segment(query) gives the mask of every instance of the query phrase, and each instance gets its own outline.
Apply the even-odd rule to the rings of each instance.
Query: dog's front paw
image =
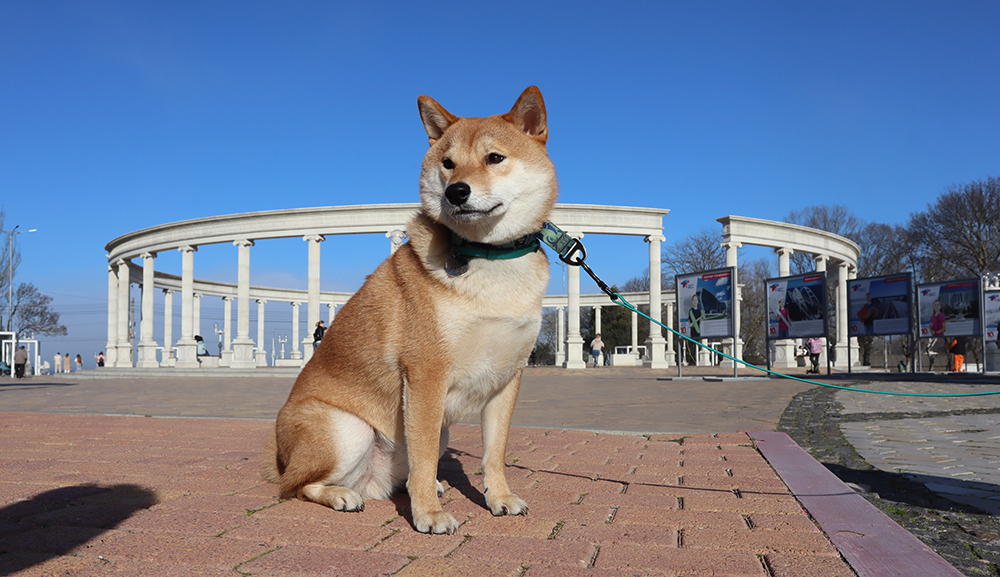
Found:
[[[453,534],[459,529],[459,524],[455,518],[449,513],[442,511],[436,511],[427,513],[413,513],[414,526],[419,531],[423,533],[444,534]]]
[[[528,505],[523,499],[512,493],[500,496],[493,496],[487,490],[486,497],[487,503],[491,511],[494,516],[509,515],[528,515]]]

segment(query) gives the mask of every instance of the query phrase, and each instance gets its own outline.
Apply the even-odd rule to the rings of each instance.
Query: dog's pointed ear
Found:
[[[521,95],[509,113],[502,115],[504,119],[512,123],[525,133],[543,144],[547,141],[548,134],[546,113],[541,91],[535,86],[529,86]]]
[[[447,111],[444,107],[428,96],[422,95],[418,97],[418,106],[421,118],[429,138],[429,144],[432,146],[443,134],[448,127],[458,120],[456,116]]]

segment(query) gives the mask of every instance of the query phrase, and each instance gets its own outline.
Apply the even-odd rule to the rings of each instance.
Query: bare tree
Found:
[[[918,267],[923,281],[942,281],[957,277],[977,276],[983,272],[1000,269],[1000,178],[990,177],[984,181],[976,181],[963,185],[953,185],[944,191],[940,197],[923,212],[912,214],[908,228],[917,253]]]
[[[21,283],[17,288],[14,298],[13,316],[15,320],[15,332],[19,334],[31,333],[49,336],[67,335],[67,328],[59,323],[60,314],[50,308],[52,297],[41,294],[33,284],[27,283]]]
[[[794,211],[784,218],[784,222],[821,230],[842,236],[858,243],[859,234],[865,226],[864,221],[852,213],[847,207],[840,205],[819,205],[807,207],[800,211]],[[808,272],[815,269],[815,263],[812,255],[796,253],[791,256],[791,270],[795,274]]]
[[[726,251],[721,245],[721,233],[716,229],[704,229],[680,240],[665,249],[662,261],[664,268],[664,274],[669,276],[669,284],[663,286],[672,286],[675,276],[689,273],[718,268],[725,266],[726,258]]]
[[[750,362],[764,362],[766,349],[766,325],[767,317],[765,280],[772,277],[771,264],[765,257],[741,263],[738,273],[738,279],[741,286],[742,297],[739,333],[743,341],[743,358]]]

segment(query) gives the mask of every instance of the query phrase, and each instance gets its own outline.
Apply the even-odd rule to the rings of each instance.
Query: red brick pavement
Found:
[[[480,443],[478,426],[453,427],[449,453],[441,463],[440,476],[447,489],[441,503],[463,523],[456,535],[425,536],[412,530],[405,493],[386,501],[368,501],[362,513],[338,513],[314,504],[277,500],[275,486],[261,481],[262,447],[273,423],[265,420],[162,418],[11,412],[0,414],[0,575],[261,575],[535,576],[706,575],[741,577],[851,576],[855,575],[744,434],[623,436],[557,429],[515,427],[510,434],[508,472],[511,487],[530,503],[528,517],[493,517],[485,507],[479,473]]]

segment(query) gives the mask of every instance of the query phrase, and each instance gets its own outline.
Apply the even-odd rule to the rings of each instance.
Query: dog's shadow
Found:
[[[473,503],[489,511],[484,494],[475,486],[476,482],[465,472],[463,464],[455,455],[469,455],[469,454],[449,448],[439,461],[438,470],[438,478],[445,486],[444,503],[459,497],[455,496],[449,499],[449,493],[454,490]],[[398,514],[402,516],[413,526],[410,498],[406,490],[402,489],[393,494],[390,499],[394,505]]]

